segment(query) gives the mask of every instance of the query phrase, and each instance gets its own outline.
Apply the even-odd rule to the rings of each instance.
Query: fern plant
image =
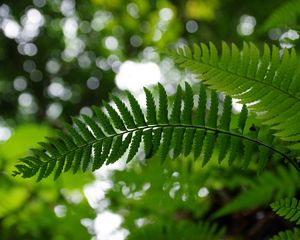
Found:
[[[280,216],[290,221],[292,221],[296,222],[297,225],[300,224],[300,206],[299,201],[295,198],[286,198],[272,203],[271,206],[273,211]]]
[[[278,215],[288,220],[296,223],[297,225],[300,224],[300,205],[299,201],[295,198],[284,198],[286,199],[281,199],[278,201],[274,202],[270,205],[273,211]],[[295,240],[300,238],[300,230],[299,228],[295,228],[292,230],[281,231],[280,233],[272,238],[274,240],[280,240],[282,239]]]
[[[292,25],[295,25],[297,18],[300,14],[300,1],[298,0],[293,0],[291,1],[287,1],[285,2],[280,6],[269,16],[260,29],[260,32],[265,32],[273,28],[284,27],[288,27]]]
[[[72,118],[73,126],[66,124],[67,132],[58,131],[58,138],[49,138],[47,143],[40,143],[43,149],[32,149],[33,155],[22,159],[20,164],[16,165],[15,175],[21,174],[25,178],[37,175],[38,181],[49,176],[53,171],[55,180],[61,173],[71,170],[75,173],[81,168],[84,173],[91,165],[93,170],[100,168],[104,163],[109,164],[119,160],[128,148],[127,162],[131,161],[138,151],[143,140],[145,157],[150,159],[159,149],[159,155],[163,162],[167,157],[172,148],[174,158],[181,154],[187,156],[194,149],[194,158],[198,159],[202,151],[202,166],[206,165],[210,160],[215,146],[219,147],[218,159],[220,164],[227,157],[230,166],[238,156],[243,155],[242,166],[247,167],[253,158],[254,152],[258,152],[258,161],[259,169],[263,168],[271,155],[277,155],[293,163],[293,159],[288,156],[284,150],[276,148],[273,144],[274,139],[270,131],[260,131],[259,127],[252,125],[247,120],[248,111],[245,105],[239,115],[237,124],[232,124],[232,105],[230,96],[225,97],[222,114],[218,116],[219,103],[217,94],[213,91],[210,97],[210,112],[206,115],[207,96],[206,89],[202,86],[199,92],[199,100],[194,112],[194,94],[190,85],[186,83],[184,92],[179,85],[176,92],[170,113],[168,107],[168,98],[165,90],[162,85],[158,84],[159,92],[158,110],[151,91],[145,89],[147,104],[146,114],[143,113],[136,99],[127,91],[127,96],[131,111],[127,109],[127,105],[118,98],[112,95],[112,99],[117,107],[117,110],[107,103],[103,101],[107,115],[98,107],[92,106],[96,119],[83,115],[79,118]]]
[[[298,240],[300,237],[300,230],[297,228],[295,228],[291,230],[282,231],[278,233],[278,235],[272,237],[271,240]]]
[[[296,183],[298,183],[300,179],[299,176],[298,171],[293,168],[288,168],[281,166],[277,166],[276,171],[265,171],[253,181],[250,184],[248,188],[243,190],[238,196],[218,210],[212,216],[216,218],[224,216],[230,214],[239,212],[246,209],[254,209],[265,205],[269,203],[273,200],[278,200],[285,197],[293,197],[299,189]]]
[[[72,171],[75,175],[80,169],[84,172],[88,169],[94,170],[117,161],[125,155],[128,163],[138,154],[141,145],[143,145],[145,159],[158,155],[162,163],[169,158],[174,159],[181,155],[185,157],[192,153],[195,160],[201,159],[203,166],[207,165],[214,156],[220,164],[226,160],[229,166],[235,163],[245,169],[251,164],[256,165],[259,172],[264,169],[269,160],[286,160],[300,172],[299,160],[300,140],[300,73],[298,69],[298,60],[295,50],[280,50],[275,46],[270,47],[265,44],[262,55],[253,43],[245,43],[241,50],[234,44],[230,47],[223,42],[221,54],[212,43],[202,44],[190,48],[186,46],[170,53],[173,58],[181,67],[189,69],[201,80],[200,91],[195,92],[187,82],[184,88],[178,87],[171,104],[163,86],[158,84],[158,101],[148,89],[144,88],[146,99],[146,108],[144,112],[139,103],[130,92],[126,92],[127,98],[124,102],[119,97],[111,96],[112,104],[103,101],[103,108],[92,106],[94,117],[84,115],[72,118],[72,124],[65,124],[65,131],[57,131],[57,138],[48,138],[48,142],[40,142],[40,149],[32,149],[32,154],[20,160],[13,174],[27,178],[37,176],[37,182],[54,173],[55,180],[64,172]],[[242,194],[231,203],[213,214],[215,218],[243,209],[249,205],[256,206],[253,202],[258,197],[259,204],[270,201],[275,192],[280,197],[290,197],[295,194],[296,188],[282,189],[282,181],[287,180],[286,185],[290,184],[289,180],[295,180],[293,174],[287,174],[285,169],[280,166],[278,170],[279,181],[267,172],[261,175],[249,191]],[[298,200],[289,198],[272,204],[273,210],[287,219],[299,222],[300,216]],[[280,233],[272,239],[297,239],[299,229]],[[232,113],[232,97],[238,99],[243,105],[242,110],[236,115]],[[224,232],[218,232],[215,226],[200,225],[213,235],[221,236]],[[216,90],[227,94],[221,102]],[[251,112],[260,113],[254,114],[255,123],[250,116]],[[139,238],[143,231],[138,231],[134,234]],[[209,93],[204,85],[212,89]]]
[[[294,48],[290,51],[286,49],[282,50],[282,54],[276,46],[269,47],[266,43],[262,54],[253,43],[244,43],[242,51],[234,44],[230,47],[223,41],[221,54],[219,54],[217,49],[213,43],[199,45],[194,44],[193,50],[186,46],[170,53],[175,61],[182,67],[189,69],[201,79],[203,83],[216,90],[224,92],[232,97],[239,99],[241,103],[247,104],[252,111],[262,113],[259,117],[267,125],[276,130],[275,136],[285,141],[295,142],[289,148],[300,150],[300,134],[299,130],[300,122],[300,77],[298,69],[298,60]]]

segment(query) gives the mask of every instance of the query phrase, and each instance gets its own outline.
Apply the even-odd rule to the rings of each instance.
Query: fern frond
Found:
[[[96,170],[104,164],[113,163],[122,157],[128,148],[127,162],[131,161],[138,152],[142,141],[144,142],[145,158],[151,158],[158,150],[162,162],[168,158],[173,150],[173,159],[181,154],[188,155],[193,149],[195,160],[203,156],[203,166],[210,162],[214,148],[220,147],[219,157],[220,161],[227,157],[230,166],[239,157],[246,156],[247,164],[253,159],[249,157],[257,150],[264,156],[263,161],[257,162],[260,168],[265,167],[266,162],[272,155],[276,154],[285,159],[292,161],[284,152],[280,151],[273,146],[273,139],[270,133],[261,133],[260,128],[247,127],[252,125],[247,122],[247,110],[245,106],[240,114],[238,124],[231,123],[231,98],[226,96],[224,105],[219,104],[217,93],[213,91],[208,100],[205,89],[202,85],[199,94],[199,102],[194,107],[194,93],[190,85],[186,83],[184,92],[179,86],[175,95],[173,106],[170,116],[168,116],[168,99],[165,89],[159,84],[159,105],[157,110],[151,91],[145,89],[147,108],[145,117],[138,103],[132,95],[128,94],[130,109],[117,97],[112,97],[117,107],[118,111],[105,102],[103,104],[108,113],[106,114],[98,107],[92,106],[95,119],[84,115],[80,118],[72,118],[73,125],[66,124],[67,133],[59,132],[58,138],[49,138],[47,143],[40,143],[42,149],[33,149],[33,155],[21,160],[21,163],[16,165],[17,170],[14,174],[20,174],[24,177],[31,177],[38,174],[38,180],[48,177],[53,171],[56,179],[63,172],[71,170],[75,173],[80,169],[84,172],[88,169]],[[223,109],[222,115],[218,116],[218,109]],[[208,104],[210,107],[209,114],[206,113]],[[227,141],[226,146],[224,149],[224,141]],[[155,120],[158,115],[158,121]]]
[[[199,46],[194,44],[193,50],[186,46],[182,49],[175,52],[169,53],[173,58],[181,67],[190,69],[192,73],[196,74],[203,83],[219,91],[224,92],[232,97],[239,99],[242,104],[251,104],[248,107],[256,112],[265,112],[259,116],[265,124],[270,126],[277,131],[275,135],[281,139],[287,141],[300,141],[300,77],[298,69],[297,71],[298,60],[294,49],[290,50],[284,49],[281,57],[278,47],[272,46],[272,52],[266,44],[261,55],[254,44],[244,43],[243,49],[239,50],[234,44],[231,48],[225,43],[222,44],[222,50],[219,54],[214,46],[211,42],[208,47],[204,43]]]
[[[295,222],[296,222],[297,225],[300,224],[300,205],[299,201],[295,198],[284,198],[286,199],[281,199],[278,201],[274,202],[270,205],[273,211],[278,215],[290,221]]]
[[[276,235],[271,238],[271,240],[296,240],[300,239],[300,229],[296,228],[295,228],[291,230],[282,231],[280,232]]]
[[[294,0],[292,1],[288,1],[284,3],[276,9],[273,12],[267,19],[263,24],[261,28],[260,27],[260,32],[265,32],[273,28],[287,27],[292,24],[294,26],[297,19],[298,18],[296,17],[300,15],[300,1],[298,0]]]
[[[293,168],[287,168],[282,166],[278,166],[275,172],[273,171],[265,171],[260,175],[246,188],[235,198],[228,203],[220,209],[214,213],[214,217],[220,217],[245,210],[254,209],[268,204],[273,200],[278,200],[282,198],[289,197],[293,197],[299,189],[297,184],[300,180],[299,172]]]

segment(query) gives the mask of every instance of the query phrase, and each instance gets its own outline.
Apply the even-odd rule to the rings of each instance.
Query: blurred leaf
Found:
[[[5,159],[9,161],[17,161],[21,157],[28,152],[30,148],[38,146],[38,142],[43,141],[46,136],[50,136],[51,132],[49,127],[45,125],[29,124],[24,124],[19,126],[15,129],[13,134],[9,140],[0,145],[0,155]]]

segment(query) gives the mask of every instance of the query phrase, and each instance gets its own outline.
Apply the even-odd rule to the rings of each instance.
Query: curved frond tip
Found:
[[[226,158],[230,166],[238,157],[243,156],[241,165],[246,168],[257,155],[259,168],[263,168],[272,154],[277,154],[291,161],[284,153],[277,150],[272,146],[272,137],[270,133],[261,133],[258,127],[251,126],[247,121],[248,112],[245,105],[239,116],[237,125],[232,124],[231,97],[225,97],[224,104],[220,104],[216,93],[212,92],[209,100],[204,86],[200,90],[198,103],[194,103],[194,93],[190,85],[186,83],[184,91],[179,86],[170,110],[169,110],[167,94],[163,86],[159,84],[159,103],[156,107],[153,95],[149,90],[145,89],[147,108],[144,114],[135,97],[127,92],[129,107],[116,96],[111,97],[117,108],[105,102],[103,104],[106,110],[107,114],[99,107],[93,106],[94,118],[84,115],[79,118],[72,118],[73,125],[65,124],[66,132],[58,131],[58,138],[49,138],[47,143],[40,143],[42,149],[32,149],[32,155],[22,159],[16,166],[15,175],[21,174],[25,178],[37,175],[38,181],[49,176],[53,171],[55,180],[64,172],[72,170],[75,174],[80,168],[83,172],[89,169],[96,170],[104,164],[111,164],[118,160],[126,153],[128,162],[132,160],[139,150],[142,142],[146,158],[150,158],[158,152],[162,162],[171,156],[175,158],[181,155],[188,156],[193,149],[195,159],[201,158],[203,167],[211,160],[214,148],[219,148],[219,164]],[[223,109],[221,115],[218,115],[219,109]],[[205,109],[210,104],[210,110]],[[259,154],[253,154],[257,150]]]

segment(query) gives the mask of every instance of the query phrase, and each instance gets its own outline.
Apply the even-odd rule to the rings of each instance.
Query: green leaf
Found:
[[[74,160],[73,167],[73,174],[77,173],[78,169],[79,170],[81,162],[81,159],[83,155],[83,150],[81,149],[77,149],[75,152],[74,158],[73,162]]]
[[[167,101],[168,103],[166,91],[165,90],[161,84],[158,84],[159,90],[159,102],[158,119],[158,123],[163,124],[167,124],[168,122],[168,108]]]
[[[184,156],[188,156],[192,150],[193,142],[195,131],[195,129],[187,128],[185,131],[183,142],[184,152]]]
[[[118,160],[119,154],[119,150],[122,143],[122,135],[117,135],[115,138],[114,142],[112,144],[112,148],[109,156],[106,162],[107,165],[113,163],[117,160]]]
[[[79,120],[79,119],[72,117],[72,120],[74,124],[78,127],[78,129],[82,135],[86,142],[91,141],[93,141],[95,139],[91,132],[88,129],[84,124],[84,123]]]
[[[137,130],[139,131],[136,131],[133,137],[133,139],[131,143],[129,152],[127,160],[127,162],[130,162],[136,154],[138,151],[140,144],[142,135],[142,131],[141,130]]]
[[[107,134],[115,134],[115,131],[111,124],[109,119],[108,118],[98,107],[94,106],[92,106],[93,111],[97,117],[102,128]]]
[[[86,142],[82,136],[70,125],[70,124],[66,123],[64,125],[70,135],[73,139],[76,145],[78,145],[85,144]]]
[[[205,125],[206,107],[207,98],[206,94],[206,90],[204,86],[202,84],[201,86],[199,96],[198,106],[197,108],[196,115],[194,123],[196,125]]]
[[[295,198],[284,198],[286,199],[281,199],[278,201],[274,202],[270,205],[273,211],[280,216],[285,218],[286,219],[291,221],[296,222],[297,225],[300,224],[300,214],[299,201]]]
[[[146,124],[143,113],[139,104],[133,95],[128,91],[126,91],[126,94],[128,99],[130,103],[131,110],[133,114],[135,121],[138,127],[139,126],[145,126]]]
[[[102,130],[92,118],[86,115],[82,115],[82,117],[88,127],[89,127],[96,138],[99,139],[105,136],[105,135]]]
[[[217,95],[215,91],[212,91],[211,96],[211,101],[210,106],[211,104],[210,111],[208,118],[207,125],[212,128],[216,128],[217,124],[218,114],[218,99]]]
[[[150,130],[143,131],[143,139],[145,155],[145,158],[149,158],[150,155],[151,157],[152,147],[153,149],[152,137],[153,139],[152,134],[152,129],[148,129]]]
[[[193,104],[193,94],[191,86],[187,83],[185,84],[184,101],[184,107],[182,113],[181,120],[183,124],[191,124],[192,120],[191,120]]]
[[[183,128],[175,128],[173,133],[174,149],[174,153],[173,157],[174,159],[176,158],[181,154],[183,146],[183,140],[185,129]]]
[[[170,146],[173,130],[172,128],[164,128],[163,131],[163,137],[160,152],[160,156],[161,162],[164,162],[166,159],[169,152]]]
[[[177,90],[174,99],[173,106],[170,118],[170,123],[171,123],[175,124],[180,123],[181,105],[182,96],[182,91],[180,85],[177,88]]]
[[[131,114],[124,103],[118,98],[114,96],[112,96],[112,98],[119,110],[121,114],[122,118],[125,124],[128,129],[132,129],[136,128],[136,126],[134,122],[134,120]]]
[[[102,147],[103,142],[102,141],[98,141],[98,142],[94,144],[93,148],[94,158],[93,167],[93,171],[101,167],[103,164],[105,160],[106,159],[102,158],[101,159]]]
[[[82,160],[82,172],[85,172],[87,169],[91,160],[92,146],[90,146],[92,145],[88,146],[85,148],[84,149]]]
[[[152,125],[156,124],[156,108],[155,103],[153,97],[151,93],[148,89],[144,88],[144,91],[146,95],[147,114],[147,121],[148,125]]]
[[[122,119],[117,112],[112,106],[105,102],[103,102],[103,104],[105,107],[113,123],[115,128],[122,131],[126,131],[126,128]]]

